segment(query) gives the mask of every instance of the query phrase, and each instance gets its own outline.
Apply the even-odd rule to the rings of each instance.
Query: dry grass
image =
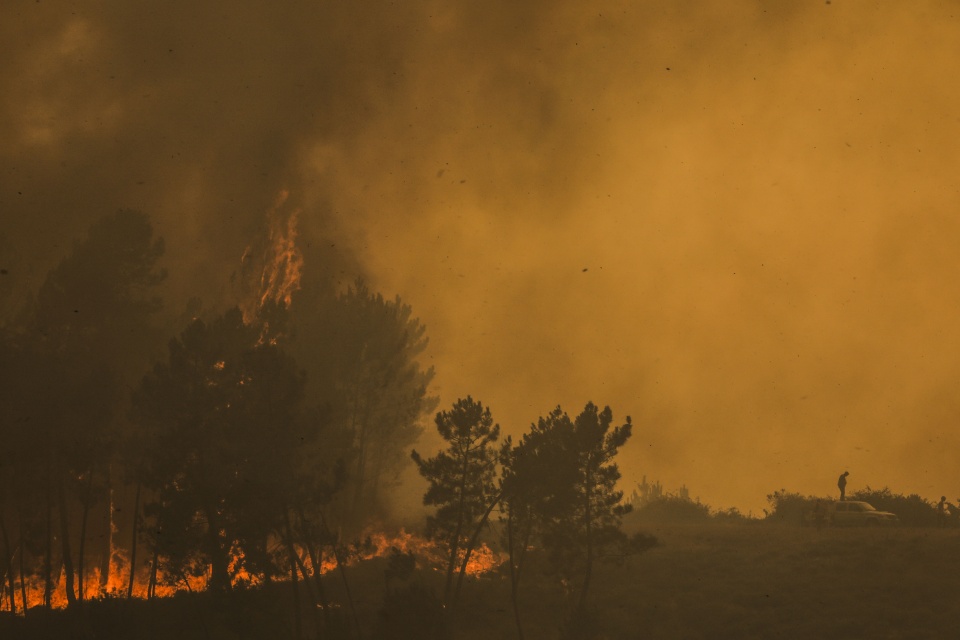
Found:
[[[590,595],[600,637],[611,640],[656,639],[908,639],[960,637],[956,616],[960,586],[960,531],[931,529],[813,529],[767,524],[713,524],[644,527],[661,540],[661,546],[618,563],[604,563],[598,568]],[[148,639],[292,638],[289,585],[276,585],[268,590],[250,592],[228,606],[203,594],[157,602],[107,602],[81,615],[81,628],[98,629],[82,637]],[[453,627],[455,640],[516,639],[507,577],[493,573],[466,583]],[[528,567],[521,593],[526,640],[554,640],[571,609],[571,598],[559,583],[534,564]],[[384,560],[378,558],[350,568],[350,582],[365,637],[376,627],[384,595]],[[27,619],[0,619],[0,637],[39,638],[76,636],[77,621],[60,611]],[[347,603],[340,580],[332,574],[325,581],[332,600]],[[440,591],[442,573],[426,570],[414,578]],[[304,600],[304,637],[315,637],[308,604]]]
[[[646,529],[659,537],[663,546],[627,560],[621,566],[603,565],[595,582],[591,599],[602,625],[603,637],[619,639],[648,638],[960,638],[956,615],[960,584],[960,532],[928,529],[826,529],[822,531],[763,524],[739,525],[707,524]],[[506,586],[491,582],[476,584],[465,596],[465,613],[459,626],[461,638],[515,637]],[[554,638],[568,606],[561,589],[545,576],[531,574],[523,593],[527,640]]]

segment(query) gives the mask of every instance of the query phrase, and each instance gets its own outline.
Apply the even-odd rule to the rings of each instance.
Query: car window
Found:
[[[836,507],[836,511],[841,512],[846,511],[848,505],[846,504],[838,504]]]

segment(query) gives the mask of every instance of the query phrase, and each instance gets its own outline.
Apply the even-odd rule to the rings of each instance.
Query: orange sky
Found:
[[[683,483],[709,504],[760,511],[769,492],[781,488],[824,495],[835,491],[836,475],[849,468],[851,488],[882,487],[929,496],[960,494],[957,320],[960,316],[957,148],[960,126],[956,83],[960,50],[960,17],[932,4],[892,10],[860,3],[809,3],[791,15],[769,16],[752,3],[716,3],[710,12],[694,2],[667,13],[651,3],[606,4],[603,12],[577,7],[548,17],[502,68],[457,49],[458,39],[435,32],[432,53],[446,63],[409,66],[416,90],[389,111],[355,152],[336,159],[339,172],[360,177],[336,202],[345,210],[398,211],[374,222],[359,214],[355,231],[377,285],[411,300],[430,329],[443,402],[470,393],[486,401],[507,430],[517,433],[556,404],[577,412],[587,400],[610,404],[619,416],[633,415],[637,432],[620,461],[627,482],[649,475],[674,490]],[[381,156],[375,144],[408,123],[410,144]],[[389,171],[372,184],[361,170],[365,162],[382,162]],[[510,83],[515,76],[542,79],[538,92]],[[320,148],[317,163],[330,162]]]
[[[960,10],[954,3],[780,2],[412,2],[362,10],[317,2],[280,12],[270,3],[244,2],[199,8],[184,0],[123,8],[106,3],[72,13],[60,2],[0,9],[0,53],[10,62],[1,78],[0,207],[11,233],[0,244],[7,275],[0,285],[5,300],[40,279],[93,218],[123,206],[152,214],[168,244],[172,305],[193,294],[213,300],[230,295],[227,278],[281,188],[303,212],[304,238],[337,245],[387,295],[400,294],[428,326],[442,407],[469,393],[487,404],[506,431],[517,434],[558,403],[575,414],[588,399],[634,418],[635,435],[621,456],[628,485],[645,474],[673,490],[683,484],[711,506],[759,511],[775,488],[829,495],[841,470],[849,470],[851,491],[868,485],[931,497],[960,495],[959,433],[960,201],[957,154],[960,135]]]

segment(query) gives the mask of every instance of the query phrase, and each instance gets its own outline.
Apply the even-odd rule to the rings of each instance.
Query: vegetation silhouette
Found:
[[[468,395],[433,417],[445,447],[430,457],[411,450],[438,401],[431,394],[432,369],[423,365],[427,331],[400,298],[386,298],[359,279],[342,288],[295,257],[286,258],[311,285],[216,310],[192,301],[182,313],[162,316],[163,245],[145,214],[122,210],[99,220],[50,272],[33,299],[0,325],[0,442],[10,454],[0,458],[0,635],[14,637],[143,637],[224,638],[449,638],[496,617],[500,635],[532,636],[539,627],[565,638],[617,637],[625,628],[617,613],[619,593],[642,593],[630,611],[659,596],[645,588],[651,570],[684,592],[697,586],[674,568],[728,560],[726,554],[698,555],[701,549],[736,548],[753,562],[752,547],[766,547],[767,553],[789,563],[785,548],[806,559],[834,558],[840,567],[850,534],[875,553],[897,551],[927,562],[925,543],[948,557],[951,550],[935,546],[953,531],[910,531],[957,526],[957,510],[942,497],[939,503],[868,486],[846,495],[846,473],[837,480],[842,497],[897,514],[902,528],[870,538],[859,532],[802,530],[837,500],[775,490],[764,518],[745,516],[735,509],[714,510],[685,491],[673,495],[645,479],[637,498],[624,500],[617,457],[632,436],[632,420],[616,423],[611,408],[588,403],[573,417],[557,406],[516,438],[503,438],[490,409]],[[363,527],[388,528],[389,494],[402,470],[416,468],[427,483],[423,549],[393,549],[384,558]],[[641,613],[646,628],[657,629],[666,609]],[[469,569],[481,556],[488,564],[472,578]],[[912,588],[937,603],[937,594],[913,583]],[[914,563],[901,567],[907,581]]]
[[[99,220],[48,275],[33,301],[17,314],[17,320],[0,330],[0,381],[4,446],[19,453],[4,466],[4,489],[0,491],[4,544],[9,547],[10,535],[5,525],[8,515],[17,522],[20,561],[21,607],[25,599],[24,581],[38,568],[44,585],[43,605],[49,607],[53,596],[55,563],[63,566],[65,598],[73,606],[84,599],[90,511],[112,489],[111,464],[121,439],[120,424],[128,400],[124,393],[159,337],[151,318],[162,306],[155,292],[167,273],[156,265],[164,252],[163,239],[155,238],[148,217],[136,211],[120,211]],[[107,527],[104,548],[99,549],[101,578],[109,578],[111,522]],[[30,567],[26,554],[43,559],[40,567]],[[8,579],[8,604],[11,611],[17,609]],[[57,563],[53,562],[55,538],[59,543]],[[7,559],[13,558],[13,549],[5,549]],[[79,538],[79,546],[75,551],[71,541]]]
[[[427,535],[438,541],[444,548],[447,556],[443,602],[446,607],[454,607],[454,572],[462,565],[466,565],[473,550],[471,544],[473,531],[482,525],[491,504],[495,503],[495,482],[497,455],[495,444],[499,438],[500,426],[493,423],[490,410],[469,396],[456,402],[450,411],[439,412],[436,416],[437,431],[448,444],[447,449],[426,460],[415,449],[411,455],[420,473],[430,485],[423,499],[425,505],[437,507],[436,512],[427,517]]]
[[[325,420],[339,429],[352,432],[354,441],[343,495],[338,498],[340,514],[354,530],[361,528],[368,517],[384,517],[388,514],[382,501],[396,486],[396,480],[403,468],[410,463],[409,451],[423,431],[422,422],[437,406],[438,400],[427,392],[435,373],[432,368],[422,366],[420,359],[428,343],[425,326],[413,315],[412,308],[398,297],[391,300],[371,290],[361,278],[337,293],[320,287],[306,290],[294,300],[289,310],[290,322],[296,330],[286,339],[307,373],[306,387],[309,396],[325,409]]]
[[[518,596],[525,557],[532,544],[541,545],[547,555],[549,570],[565,584],[579,584],[572,606],[584,616],[596,559],[609,548],[636,552],[648,547],[644,538],[628,539],[620,529],[620,518],[631,509],[622,502],[623,492],[615,488],[621,475],[613,459],[631,434],[631,421],[612,428],[613,416],[609,406],[601,410],[592,402],[573,420],[559,407],[541,419],[514,445],[509,437],[501,444],[497,455],[494,445],[500,433],[488,410],[468,396],[456,402],[452,411],[437,414],[437,428],[449,448],[426,460],[414,451],[413,457],[430,486],[424,497],[424,504],[438,506],[437,513],[428,517],[428,530],[444,542],[448,555],[444,600],[450,612],[454,612],[464,572],[477,540],[495,506],[500,506],[506,526],[503,544],[507,548],[512,608],[519,637],[525,636]],[[460,571],[455,588],[452,592],[453,571],[459,559]],[[497,463],[500,468],[499,489],[493,483]]]
[[[100,220],[47,277],[34,299],[16,313],[5,314],[0,334],[0,435],[5,448],[19,453],[0,462],[0,608],[14,614],[66,605],[72,609],[90,598],[147,597],[187,588],[234,595],[279,579],[290,580],[296,610],[294,633],[318,610],[331,633],[336,617],[320,567],[332,564],[346,593],[348,625],[353,636],[359,632],[345,566],[363,553],[358,532],[382,513],[380,494],[390,488],[420,431],[421,417],[435,405],[426,391],[434,373],[418,363],[426,343],[425,329],[399,298],[388,300],[359,281],[341,291],[320,283],[326,276],[305,270],[314,286],[299,299],[288,276],[304,267],[294,254],[282,263],[297,269],[263,281],[285,283],[285,295],[258,294],[258,302],[217,312],[204,310],[200,300],[192,300],[178,321],[165,358],[158,358],[168,326],[160,323],[163,240],[155,237],[148,215],[122,210]]]
[[[879,510],[897,514],[901,525],[911,527],[934,527],[937,522],[937,510],[935,504],[916,494],[905,495],[895,493],[887,487],[880,489],[873,489],[868,486],[849,495],[849,500],[866,502]],[[798,493],[780,489],[766,496],[770,508],[765,510],[764,522],[798,526],[807,523],[810,515],[814,513],[818,501],[824,504],[832,501],[828,498],[802,495]]]

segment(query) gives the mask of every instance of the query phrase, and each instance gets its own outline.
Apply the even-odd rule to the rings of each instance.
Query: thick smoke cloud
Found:
[[[669,489],[684,484],[710,504],[758,510],[775,488],[827,495],[840,471],[850,469],[851,490],[867,484],[934,497],[960,489],[954,452],[958,450],[958,261],[957,118],[958,14],[950,3],[869,6],[850,2],[653,2],[553,3],[507,2],[299,3],[281,9],[269,3],[14,3],[3,8],[0,142],[3,279],[0,294],[12,302],[36,284],[94,218],[123,206],[150,212],[167,241],[171,299],[225,303],[232,293],[228,279],[281,188],[303,209],[304,237],[348,275],[361,268],[383,293],[403,295],[428,326],[443,405],[469,393],[489,404],[506,431],[516,433],[558,403],[574,413],[589,399],[633,416],[638,428],[621,461],[626,481],[659,477]]]
[[[168,240],[173,287],[186,288],[199,277],[202,297],[209,298],[226,279],[281,189],[303,193],[300,150],[315,139],[345,145],[392,91],[389,85],[403,41],[391,31],[406,32],[404,12],[348,10],[346,3],[303,3],[280,12],[267,3],[234,3],[220,6],[192,3],[108,2],[77,6],[72,3],[18,3],[5,9],[6,72],[3,81],[4,188],[0,204],[9,217],[9,232],[19,246],[30,242],[29,262],[39,265],[23,276],[39,277],[99,215],[121,208],[139,208],[151,214]]]

